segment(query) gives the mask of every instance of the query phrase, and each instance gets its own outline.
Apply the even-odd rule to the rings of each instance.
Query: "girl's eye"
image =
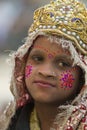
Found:
[[[57,67],[63,68],[67,68],[71,66],[70,63],[62,62],[63,61],[57,63]]]
[[[41,56],[34,55],[31,57],[33,61],[39,62],[43,61],[44,58]]]

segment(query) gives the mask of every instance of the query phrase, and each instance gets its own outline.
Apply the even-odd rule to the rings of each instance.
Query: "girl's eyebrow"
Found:
[[[69,56],[66,54],[64,54],[60,55],[62,54],[58,55],[54,58],[57,60],[64,60],[64,61],[68,60],[69,62],[73,62],[73,58],[72,60],[71,56]]]
[[[70,55],[64,54],[59,54],[55,56],[55,59],[58,60],[64,60],[64,61],[68,60],[69,62],[73,62],[73,61]],[[41,50],[38,48],[33,48],[30,53],[31,56],[33,53],[38,54],[43,54],[44,52],[44,50],[42,48]]]
[[[40,54],[42,53],[45,52],[39,49],[33,48],[30,53],[31,54],[33,53]]]
[[[64,58],[71,59],[71,56],[69,56],[66,54],[60,54],[55,57],[57,58],[63,58],[66,59]]]

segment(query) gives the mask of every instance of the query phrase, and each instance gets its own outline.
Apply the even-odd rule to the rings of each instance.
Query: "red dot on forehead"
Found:
[[[53,58],[53,55],[52,54],[48,54],[48,58]]]

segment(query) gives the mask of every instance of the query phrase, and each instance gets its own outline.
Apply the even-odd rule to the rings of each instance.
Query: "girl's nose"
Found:
[[[48,64],[44,64],[39,67],[38,74],[45,77],[56,77],[56,73],[53,67],[52,68],[52,64],[51,66],[48,62]]]

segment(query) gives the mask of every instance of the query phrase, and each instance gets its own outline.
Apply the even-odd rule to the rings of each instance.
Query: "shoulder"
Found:
[[[17,112],[15,114],[12,118],[10,124],[7,130],[15,130],[19,129],[20,130],[22,128],[24,130],[23,128],[26,127],[28,127],[29,123],[28,125],[29,116],[33,108],[33,104],[27,104],[26,106],[22,107],[15,111]]]
[[[17,112],[15,114],[11,119],[9,126],[7,130],[14,130],[16,124],[19,116],[23,108],[21,108],[15,111]]]

